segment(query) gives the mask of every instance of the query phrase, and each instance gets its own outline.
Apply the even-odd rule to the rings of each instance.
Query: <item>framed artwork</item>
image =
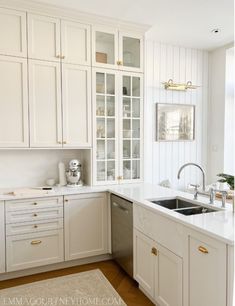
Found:
[[[167,104],[157,103],[157,141],[193,141],[195,138],[195,105],[175,104]]]

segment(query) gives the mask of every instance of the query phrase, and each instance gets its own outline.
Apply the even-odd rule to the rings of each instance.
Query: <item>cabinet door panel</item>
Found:
[[[124,70],[136,72],[143,72],[143,36],[130,33],[119,32],[119,58],[123,64],[119,66],[121,70]]]
[[[60,19],[45,16],[29,14],[28,17],[28,54],[29,58],[45,60],[54,61],[60,61],[60,29]]]
[[[155,272],[155,298],[157,302],[158,302],[160,306],[182,306],[182,295],[183,293],[182,288],[183,284],[182,267],[182,259],[167,249],[163,247],[158,244],[157,249],[158,252],[156,258],[157,262]]]
[[[5,223],[4,202],[0,202],[0,246],[1,244],[0,253],[0,273],[4,273],[5,271]]]
[[[0,54],[7,55],[27,57],[26,34],[26,13],[14,10],[0,8]]]
[[[91,144],[91,72],[89,67],[74,65],[67,64],[63,64],[62,69],[62,74],[63,108],[63,134],[64,146],[69,147],[89,147]]]
[[[82,24],[76,22],[66,21],[61,21],[61,30],[62,56],[66,57],[64,58],[63,62],[73,64],[90,65],[91,61],[91,55],[90,50],[91,46],[90,39],[90,26]]]
[[[189,306],[206,306],[210,305],[217,306],[226,306],[226,245],[217,242],[212,239],[204,237],[203,238],[199,237],[191,236],[189,240]],[[206,250],[209,253],[205,253],[205,248]]]
[[[98,194],[88,194],[76,196],[69,196],[65,197],[65,207],[64,211],[65,225],[65,259],[70,260],[99,255],[108,253],[108,235],[107,230],[108,222],[107,203],[106,194],[102,193]]]
[[[154,297],[154,276],[155,256],[152,252],[152,248],[154,247],[155,243],[150,239],[146,236],[136,230],[134,230],[134,277],[141,287],[152,297]]]
[[[112,29],[104,27],[93,27],[92,40],[92,45],[93,49],[92,52],[92,62],[93,66],[107,68],[118,68],[119,66],[117,65],[118,59],[118,32],[116,29]]]
[[[29,91],[30,113],[30,141],[31,147],[61,147],[62,138],[61,99],[61,85],[60,64],[58,63],[30,60],[29,63]]]
[[[28,147],[28,111],[27,78],[27,60],[22,58],[9,57],[5,56],[0,56],[0,85],[1,83],[0,92],[0,147]]]

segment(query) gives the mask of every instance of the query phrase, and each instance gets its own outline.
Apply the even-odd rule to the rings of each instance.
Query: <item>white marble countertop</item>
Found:
[[[234,245],[235,215],[233,212],[231,204],[227,204],[225,210],[219,211],[211,213],[187,216],[178,213],[152,203],[148,200],[153,199],[159,200],[168,199],[179,197],[178,198],[187,199],[194,203],[206,205],[212,207],[208,202],[208,197],[199,196],[197,201],[194,201],[192,194],[165,188],[156,185],[140,183],[140,184],[107,185],[105,186],[85,186],[77,188],[60,187],[55,187],[52,191],[48,191],[48,193],[43,195],[23,195],[17,196],[6,194],[13,189],[0,189],[0,201],[30,198],[36,198],[54,196],[60,196],[96,192],[110,192],[143,206],[144,207],[156,212],[184,225],[206,234],[212,237],[231,245]],[[221,208],[221,201],[216,201],[212,208]]]

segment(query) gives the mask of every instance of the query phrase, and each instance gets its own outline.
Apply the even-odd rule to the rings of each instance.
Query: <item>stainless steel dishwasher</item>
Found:
[[[111,233],[112,231],[112,254],[115,261],[133,278],[133,203],[115,195],[111,194],[111,218],[112,228]]]

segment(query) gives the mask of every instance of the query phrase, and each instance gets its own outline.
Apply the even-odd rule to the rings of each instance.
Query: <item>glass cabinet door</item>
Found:
[[[141,143],[142,139],[141,132],[142,134],[142,123],[141,119],[142,113],[142,97],[141,76],[123,75],[122,78],[122,120],[121,124],[122,128],[121,143],[121,169],[123,180],[137,180],[141,179],[141,169],[142,147]]]
[[[117,63],[118,49],[118,38],[117,40],[118,35],[116,31],[106,31],[106,30],[102,28],[99,28],[95,29],[93,34],[94,54],[94,58],[93,59],[94,65],[99,66],[107,67],[108,68],[115,67]]]
[[[106,182],[107,181],[112,182],[116,181],[117,173],[117,143],[116,139],[117,127],[116,94],[116,77],[115,73],[102,72],[98,71],[100,72],[95,72],[94,78],[95,78],[95,124],[95,166],[96,171],[95,176],[95,181],[98,183]]]
[[[119,45],[120,43],[120,55],[123,68],[124,67],[128,67],[129,72],[130,71],[141,71],[142,69],[142,47],[143,49],[142,37],[133,36],[133,37],[130,35],[120,34]]]

